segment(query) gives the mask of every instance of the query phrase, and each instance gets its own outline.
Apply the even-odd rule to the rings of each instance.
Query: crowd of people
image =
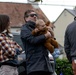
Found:
[[[56,40],[54,36],[54,34],[50,25],[47,26],[47,23],[43,20],[38,18],[38,14],[33,10],[28,10],[24,12],[24,19],[25,23],[26,24],[22,25],[20,34],[21,40],[23,44],[24,49],[26,54],[26,69],[27,75],[56,75],[55,70],[51,64],[50,57],[49,59],[49,54],[52,55],[54,60],[59,57],[60,54],[58,42]],[[20,44],[16,43],[13,39],[13,36],[10,31],[11,26],[10,23],[10,17],[7,15],[5,15],[1,14],[0,17],[0,65],[1,63],[0,71],[0,75],[18,75],[17,65],[18,67],[19,65],[17,59],[17,55],[22,53],[23,50],[22,49],[19,45]],[[76,75],[76,50],[75,52],[76,48],[76,42],[75,37],[76,39],[75,32],[76,28],[75,27],[76,21],[75,21],[69,25],[66,30],[65,35],[65,39],[64,46],[66,54],[68,59],[72,64],[73,71],[74,75]]]

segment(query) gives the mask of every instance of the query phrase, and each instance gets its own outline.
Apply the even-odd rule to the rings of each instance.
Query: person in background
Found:
[[[13,39],[13,37],[9,30],[10,24],[10,19],[8,15],[6,15],[0,14],[0,66],[1,64],[0,71],[0,75],[18,75],[18,70],[17,69],[18,63],[16,57],[17,59],[17,53],[19,50],[20,54],[22,52],[22,48],[14,41],[13,41],[12,37]]]
[[[33,36],[32,34],[32,30],[35,29],[36,21],[38,18],[38,17],[37,13],[33,10],[28,10],[26,11],[25,11],[24,15],[24,19],[26,23],[22,26],[20,36],[21,34],[21,39],[25,50],[26,56],[26,63],[27,75],[52,75],[53,70],[48,56],[48,51],[44,45],[45,40],[50,37],[51,37],[51,36],[50,32],[48,32],[45,34],[37,36]]]
[[[74,75],[76,75],[76,17],[75,17],[73,22],[68,25],[65,32],[64,43],[64,48],[67,58],[72,65],[72,67]]]

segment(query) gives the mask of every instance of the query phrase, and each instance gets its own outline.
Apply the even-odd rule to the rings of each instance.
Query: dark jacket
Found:
[[[76,21],[74,21],[70,24],[69,24],[67,28],[65,33],[64,46],[67,57],[70,62],[74,59],[76,59]]]
[[[44,71],[53,72],[51,65],[49,63],[48,52],[46,48],[44,46],[45,39],[46,39],[44,35],[36,36],[34,36],[31,34],[33,29],[35,28],[35,23],[30,21],[28,22],[24,25],[22,26],[21,33],[21,39],[23,43],[25,49],[26,55],[26,61],[27,73],[29,73],[35,71]]]

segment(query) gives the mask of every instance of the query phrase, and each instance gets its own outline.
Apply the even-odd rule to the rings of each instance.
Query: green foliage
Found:
[[[69,63],[67,59],[56,59],[56,71],[57,75],[69,75],[73,75],[72,69],[72,65]],[[62,73],[63,74],[61,74],[61,73]]]

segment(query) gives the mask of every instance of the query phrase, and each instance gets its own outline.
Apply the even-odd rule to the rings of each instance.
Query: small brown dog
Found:
[[[50,24],[49,20],[45,25],[45,23],[42,19],[38,19],[36,22],[36,28],[32,31],[32,35],[36,36],[39,35],[46,34],[47,30],[48,31],[51,33],[51,37],[47,39],[46,40],[44,44],[46,48],[51,52],[49,53],[53,53],[54,52],[54,48],[58,48],[58,44],[56,40],[54,38],[54,34],[51,30]]]

